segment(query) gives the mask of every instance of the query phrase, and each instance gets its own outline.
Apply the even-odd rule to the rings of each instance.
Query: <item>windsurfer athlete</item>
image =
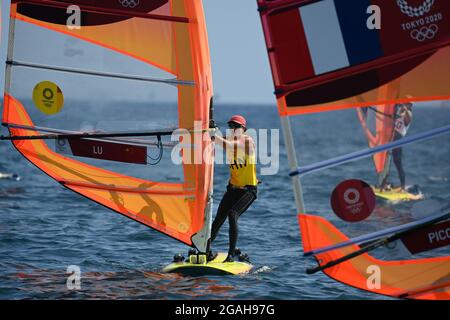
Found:
[[[215,132],[214,139],[215,143],[223,147],[226,152],[230,170],[230,179],[225,193],[219,205],[217,213],[213,222],[210,242],[208,246],[208,260],[214,259],[217,254],[213,254],[210,248],[211,243],[214,241],[220,229],[228,216],[229,224],[229,249],[228,254],[224,262],[233,262],[236,257],[240,255],[240,250],[236,248],[238,237],[238,219],[250,206],[257,199],[257,189],[258,181],[256,173],[256,157],[255,144],[253,140],[249,135],[245,134],[247,127],[246,119],[240,115],[233,115],[228,122],[229,127],[232,131],[230,137],[223,138]]]
[[[407,133],[412,121],[412,103],[405,103],[403,104],[396,104],[393,117],[394,125],[393,141],[403,138]],[[405,180],[406,180],[402,162],[402,147],[392,149],[392,155],[393,161],[398,173],[400,181],[400,192],[406,192]],[[380,188],[383,190],[387,190],[391,188],[388,182],[389,175],[387,175],[382,184]]]
[[[8,179],[12,180],[19,181],[21,180],[20,176],[16,174],[6,173],[0,173],[0,179]]]

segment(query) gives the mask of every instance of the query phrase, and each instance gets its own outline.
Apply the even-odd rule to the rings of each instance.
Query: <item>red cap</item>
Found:
[[[237,123],[238,124],[239,124],[245,128],[246,128],[246,120],[243,116],[239,115],[233,115],[228,122],[228,123],[233,122]]]

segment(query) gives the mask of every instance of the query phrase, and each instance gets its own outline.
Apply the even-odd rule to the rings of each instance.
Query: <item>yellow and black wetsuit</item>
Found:
[[[215,239],[220,228],[228,216],[229,224],[229,248],[228,257],[232,258],[235,252],[238,236],[238,228],[237,221],[241,214],[245,212],[249,207],[257,198],[257,188],[258,180],[256,174],[256,154],[242,155],[242,158],[234,157],[230,167],[230,179],[227,190],[222,199],[212,226],[211,243]]]

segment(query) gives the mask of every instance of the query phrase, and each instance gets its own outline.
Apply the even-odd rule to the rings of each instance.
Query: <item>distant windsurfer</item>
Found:
[[[394,125],[393,141],[399,140],[404,137],[407,133],[412,121],[412,103],[406,103],[402,104],[396,104],[394,108],[394,113],[393,117]],[[402,147],[392,149],[392,155],[393,161],[398,173],[400,181],[400,192],[406,192],[406,181],[405,174],[402,163]],[[389,174],[387,174],[380,186],[380,190],[388,190],[392,188],[388,182]]]
[[[20,176],[16,174],[6,173],[0,173],[0,179],[8,179],[12,180],[19,181],[21,180]]]
[[[256,174],[256,154],[254,141],[250,136],[245,134],[247,127],[246,121],[244,117],[240,115],[233,115],[228,122],[229,127],[232,131],[232,135],[225,139],[216,134],[214,141],[225,149],[227,153],[227,157],[230,161],[230,178],[226,193],[224,195],[219,205],[217,213],[212,225],[210,244],[215,240],[219,230],[228,216],[229,223],[229,249],[228,254],[224,262],[232,262],[236,256],[240,254],[236,247],[238,236],[238,226],[237,222],[239,218],[250,206],[257,199],[257,190],[258,180]],[[214,259],[217,254],[213,254],[210,248],[208,248],[208,260]]]

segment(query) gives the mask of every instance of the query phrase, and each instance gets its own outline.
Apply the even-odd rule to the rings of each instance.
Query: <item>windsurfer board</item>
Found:
[[[199,260],[194,263],[190,257],[185,261],[174,262],[163,268],[163,272],[170,273],[176,273],[184,275],[194,276],[215,275],[235,275],[248,273],[254,266],[248,262],[241,261],[223,262],[227,258],[227,253],[219,253],[213,260],[206,262],[206,256],[198,255]]]
[[[387,201],[397,202],[402,201],[414,201],[423,199],[424,197],[422,193],[411,193],[407,191],[401,191],[400,189],[384,190],[380,190],[380,188],[377,188],[372,186],[372,188],[374,192],[377,197]]]

